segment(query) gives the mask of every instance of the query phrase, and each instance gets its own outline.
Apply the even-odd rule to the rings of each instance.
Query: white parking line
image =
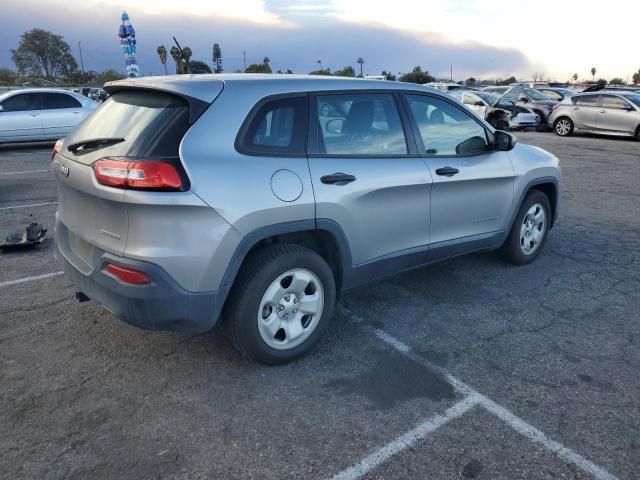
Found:
[[[0,282],[0,288],[33,281],[45,279],[61,275],[65,272],[61,271],[55,272],[37,276],[27,277],[9,281]]]
[[[549,437],[539,430],[489,398],[481,394],[465,383],[457,378],[441,367],[435,365],[412,353],[409,346],[381,329],[367,327],[378,338],[398,351],[408,356],[415,361],[422,364],[444,376],[447,381],[460,393],[467,399],[484,408],[489,412],[504,422],[521,435],[551,451],[563,460],[571,463],[591,475],[597,480],[616,480],[617,478],[606,470],[590,461],[581,455]],[[353,480],[361,477],[381,463],[402,450],[412,445],[408,444],[396,450],[365,471],[362,466],[363,462],[377,454],[375,452],[356,465],[338,474],[335,478],[343,478]],[[338,311],[351,317],[355,321],[361,324],[362,318],[350,312],[346,307],[339,305]],[[357,475],[354,470],[352,476],[344,477],[339,477],[357,467]],[[453,408],[463,402],[459,402]]]
[[[0,210],[5,210],[21,208],[37,207],[44,206],[52,205],[56,205],[58,204],[57,200],[56,202],[50,202],[33,204],[23,205],[4,207],[0,207]]]
[[[436,430],[450,421],[461,416],[478,404],[478,399],[470,395],[446,410],[443,415],[437,414],[428,419],[411,430],[403,434],[392,441],[366,457],[357,464],[350,467],[331,478],[334,480],[355,480],[360,478],[372,470],[403,450],[411,447],[417,442],[425,438]]]
[[[0,175],[17,175],[21,174],[36,173],[49,172],[52,170],[50,169],[40,169],[38,170],[23,171],[13,172],[0,172]]]

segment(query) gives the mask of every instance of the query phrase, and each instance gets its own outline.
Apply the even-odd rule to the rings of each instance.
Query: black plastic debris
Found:
[[[31,222],[26,228],[26,232],[12,234],[6,237],[5,243],[0,245],[0,249],[4,251],[27,248],[31,248],[42,243],[46,236],[47,230],[40,223]]]

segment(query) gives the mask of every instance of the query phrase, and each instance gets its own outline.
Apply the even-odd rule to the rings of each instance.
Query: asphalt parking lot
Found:
[[[266,367],[245,362],[217,330],[198,336],[145,332],[126,325],[91,302],[78,304],[72,287],[54,263],[52,239],[33,251],[0,254],[0,471],[3,478],[215,478],[224,479],[339,478],[396,479],[639,478],[640,467],[640,143],[631,140],[596,137],[560,138],[551,133],[518,133],[519,141],[543,147],[561,158],[564,180],[560,216],[538,261],[526,267],[508,266],[489,253],[471,255],[396,276],[344,294],[328,335],[311,355],[284,367]],[[53,228],[57,191],[48,167],[51,145],[0,146],[0,238],[34,220]]]

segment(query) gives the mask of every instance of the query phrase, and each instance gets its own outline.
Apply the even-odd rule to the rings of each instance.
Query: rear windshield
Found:
[[[65,145],[105,138],[121,138],[125,140],[96,150],[89,150],[85,153],[77,153],[76,157],[87,156],[80,161],[92,160],[106,156],[122,156],[150,158],[177,157],[180,143],[189,126],[189,107],[186,101],[174,95],[158,92],[128,90],[116,92],[70,134]],[[67,150],[63,155],[70,155]]]

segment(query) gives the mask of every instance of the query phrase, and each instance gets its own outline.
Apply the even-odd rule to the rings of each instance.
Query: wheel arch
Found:
[[[283,223],[261,227],[245,235],[237,247],[226,269],[219,291],[220,299],[218,307],[222,310],[239,271],[242,267],[250,253],[264,246],[281,243],[289,243],[303,246],[312,250],[321,256],[328,264],[333,271],[336,284],[336,295],[339,296],[351,266],[351,255],[346,236],[341,228],[336,222],[326,219],[310,219]]]

